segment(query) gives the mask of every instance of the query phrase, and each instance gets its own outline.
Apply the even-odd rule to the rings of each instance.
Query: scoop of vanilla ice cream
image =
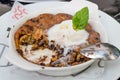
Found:
[[[48,35],[48,39],[49,41],[53,40],[58,44],[61,46],[65,46],[66,47],[75,45],[79,45],[83,43],[87,42],[87,41],[89,34],[86,30],[81,30],[75,31],[72,26],[73,24],[72,25],[72,20],[67,20],[65,21],[64,21],[59,24],[55,25],[49,29],[47,33]]]

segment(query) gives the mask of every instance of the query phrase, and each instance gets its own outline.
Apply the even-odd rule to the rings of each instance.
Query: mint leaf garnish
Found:
[[[80,30],[85,29],[86,25],[87,26],[89,18],[89,12],[88,7],[85,7],[83,8],[75,13],[75,14],[72,19],[73,27],[74,30]]]

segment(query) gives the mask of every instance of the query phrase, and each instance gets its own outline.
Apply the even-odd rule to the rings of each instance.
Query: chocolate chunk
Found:
[[[45,45],[44,44],[44,40],[40,40],[38,45],[41,46]]]
[[[32,18],[31,20],[30,18],[30,21],[34,22],[38,22],[40,21],[36,18]]]
[[[96,44],[96,47],[100,48],[100,44]]]
[[[24,26],[28,29],[32,31],[34,30],[33,26],[25,24]]]
[[[23,51],[20,49],[16,49],[17,52],[21,54],[19,55],[23,55]]]
[[[45,66],[45,64],[44,63],[40,63],[40,65]]]

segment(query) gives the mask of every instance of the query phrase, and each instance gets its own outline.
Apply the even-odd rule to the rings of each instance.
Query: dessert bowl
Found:
[[[102,42],[106,42],[108,41],[107,36],[107,35],[104,28],[102,24],[100,23],[99,18],[97,13],[98,9],[97,5],[87,1],[80,1],[81,5],[79,6],[80,5],[75,5],[75,3],[79,3],[74,1],[73,1],[62,7],[50,8],[39,10],[35,12],[33,12],[21,19],[16,23],[14,24],[14,28],[10,31],[9,42],[9,52],[6,56],[6,57],[8,60],[9,61],[13,64],[23,69],[30,71],[37,71],[44,74],[54,76],[64,76],[72,74],[74,74],[83,70],[92,64],[95,60],[92,60],[92,59],[83,63],[77,65],[64,67],[49,67],[37,65],[26,60],[17,53],[15,46],[14,35],[17,30],[26,22],[26,20],[33,18],[40,14],[47,13],[55,14],[60,13],[65,13],[73,15],[75,14],[75,12],[82,8],[87,6],[89,9],[90,15],[89,20],[89,24],[92,26],[93,30],[94,30],[100,34],[100,38]],[[72,7],[69,7],[70,6]]]

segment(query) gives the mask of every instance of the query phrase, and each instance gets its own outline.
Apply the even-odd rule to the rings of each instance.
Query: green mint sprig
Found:
[[[86,29],[84,28],[87,26],[89,18],[89,11],[88,7],[85,7],[83,8],[75,13],[75,14],[72,19],[73,27],[73,29],[77,31],[78,30]]]

